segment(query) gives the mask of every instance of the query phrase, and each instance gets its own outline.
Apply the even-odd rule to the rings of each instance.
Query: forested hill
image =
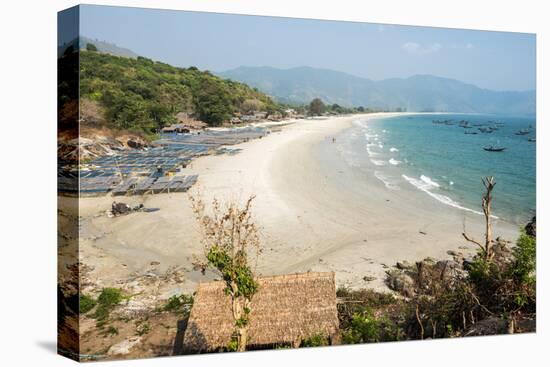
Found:
[[[180,68],[141,57],[133,58],[120,57],[94,51],[81,50],[80,55],[80,89],[81,105],[90,111],[80,111],[96,115],[95,120],[105,127],[139,131],[150,133],[166,125],[176,121],[175,115],[181,112],[186,112],[198,119],[212,126],[217,126],[229,120],[235,112],[241,112],[250,105],[259,111],[274,112],[282,108],[266,95],[242,83],[219,78],[206,71],[201,71],[194,67]]]

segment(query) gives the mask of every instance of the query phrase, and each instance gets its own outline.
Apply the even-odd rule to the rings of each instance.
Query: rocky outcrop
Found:
[[[414,281],[410,275],[400,271],[392,270],[387,272],[386,283],[390,289],[395,291],[405,296],[406,297],[410,297],[414,296]]]
[[[525,226],[525,230],[527,234],[533,237],[536,237],[536,216],[534,216],[529,223]]]

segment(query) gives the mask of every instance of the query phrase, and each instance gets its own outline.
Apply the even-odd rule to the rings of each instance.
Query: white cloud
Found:
[[[425,54],[436,53],[440,51],[442,47],[442,45],[438,43],[434,43],[429,45],[424,46],[418,43],[414,42],[407,42],[403,44],[402,43],[401,48],[407,52],[413,54]]]

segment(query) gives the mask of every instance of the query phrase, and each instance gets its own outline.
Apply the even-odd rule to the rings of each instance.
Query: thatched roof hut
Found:
[[[279,345],[298,346],[302,340],[320,333],[328,337],[332,344],[339,344],[339,325],[336,304],[335,278],[333,272],[311,272],[307,273],[265,277],[259,279],[259,289],[252,299],[249,330],[248,349],[259,349]],[[230,297],[224,294],[225,283],[220,281],[199,284],[183,340],[185,350],[189,352],[200,352],[213,351],[228,346],[234,331],[234,321],[232,317]]]

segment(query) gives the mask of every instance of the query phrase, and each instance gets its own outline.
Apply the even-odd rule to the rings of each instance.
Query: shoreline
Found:
[[[463,222],[471,235],[480,238],[483,217],[468,214],[435,201],[431,203],[412,190],[390,191],[377,178],[357,172],[347,165],[337,151],[332,139],[351,126],[355,119],[373,119],[397,115],[380,113],[315,120],[299,120],[263,138],[236,145],[242,151],[232,156],[205,156],[194,159],[184,174],[199,174],[198,184],[189,191],[193,195],[201,194],[207,203],[215,196],[222,201],[244,202],[250,195],[256,195],[251,212],[260,227],[264,250],[259,260],[258,271],[262,276],[309,271],[335,271],[338,285],[388,291],[384,283],[385,271],[399,261],[418,261],[425,257],[446,258],[449,249],[469,254],[476,249],[461,238]],[[177,292],[194,292],[197,282],[210,280],[212,275],[203,276],[192,268],[193,256],[202,254],[199,231],[189,205],[187,194],[173,193],[152,196],[123,198],[130,205],[142,203],[148,207],[161,209],[151,213],[134,213],[124,217],[110,218],[99,214],[108,209],[113,199],[109,196],[98,198],[81,198],[82,236],[80,249],[83,262],[95,268],[89,275],[90,279],[106,286],[136,273],[161,272],[178,265],[185,273],[184,283],[162,295],[167,297]],[[494,233],[515,242],[514,230],[504,223],[497,223]]]

